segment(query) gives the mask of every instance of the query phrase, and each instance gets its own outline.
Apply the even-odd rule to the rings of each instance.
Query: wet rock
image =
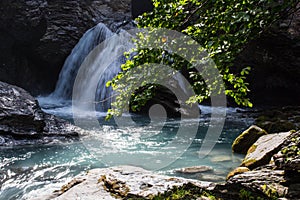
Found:
[[[38,102],[27,92],[21,88],[0,82],[0,145],[15,145],[24,144],[47,143],[51,142],[57,139],[60,140],[77,139],[79,135],[80,129],[63,120],[51,115],[44,113],[39,106]]]
[[[218,156],[215,156],[210,159],[212,162],[225,162],[232,161],[232,157],[228,155],[222,155]]]
[[[67,191],[56,198],[57,200],[64,199],[77,199],[81,198],[86,199],[121,199],[132,198],[134,197],[145,198],[153,196],[166,191],[176,186],[182,186],[188,183],[192,184],[198,187],[211,190],[215,186],[213,183],[172,177],[154,174],[153,172],[147,171],[141,168],[129,166],[120,166],[116,167],[101,169],[96,169],[90,170],[84,178],[85,180],[69,189]],[[82,180],[82,176],[78,179]],[[44,198],[48,197],[41,197]]]
[[[241,165],[241,166],[246,167],[250,168],[248,169],[253,169],[259,166],[261,166],[269,163],[273,155],[280,150],[284,142],[291,134],[291,132],[284,132],[286,133],[271,134],[260,137],[250,148],[248,151],[246,156]]]
[[[194,166],[192,167],[188,167],[176,170],[175,171],[179,173],[189,174],[193,174],[206,172],[213,171],[213,168],[208,166]]]
[[[232,145],[232,148],[233,152],[237,153],[246,154],[249,148],[262,136],[267,134],[267,132],[258,126],[253,125],[246,130],[240,135],[236,138]]]

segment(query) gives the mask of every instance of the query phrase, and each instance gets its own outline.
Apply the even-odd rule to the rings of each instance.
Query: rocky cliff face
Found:
[[[20,86],[35,94],[43,92],[50,92],[54,88],[58,75],[66,57],[67,57],[84,32],[100,22],[104,23],[113,30],[125,26],[131,17],[130,6],[130,0],[91,0],[87,1],[71,0],[64,1],[62,0],[2,0],[0,3],[0,22],[1,26],[0,31],[1,52],[0,59],[0,80]]]
[[[298,91],[300,90],[300,56],[300,10],[291,15],[287,18],[276,23],[269,30],[262,34],[260,38],[250,42],[248,46],[244,50],[236,62],[236,66],[251,66],[252,70],[248,80],[250,84],[251,98],[255,105],[299,105],[300,99],[300,95]],[[297,5],[300,9],[300,4]]]

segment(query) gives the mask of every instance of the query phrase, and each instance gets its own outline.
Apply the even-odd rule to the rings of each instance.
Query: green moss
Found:
[[[163,193],[159,193],[159,194],[155,196],[151,196],[146,199],[157,200],[184,200],[197,199],[201,197],[206,197],[210,199],[211,200],[221,200],[221,199],[216,197],[212,194],[211,193],[200,188],[190,183],[186,184],[181,187],[175,187]],[[129,199],[135,200],[139,199],[137,198],[131,198]]]
[[[270,185],[268,185],[264,184],[262,187],[263,192],[267,195],[265,196],[268,196],[271,200],[275,200],[279,198],[279,195],[276,189]]]
[[[294,137],[290,139],[291,143],[287,146],[281,149],[281,153],[283,154],[285,159],[284,160],[285,163],[289,162],[291,160],[295,157],[299,155],[300,155],[300,138],[297,136]]]
[[[253,125],[246,130],[240,135],[236,138],[232,145],[232,148],[233,152],[239,153],[246,154],[249,148],[262,136],[267,134],[267,132],[259,127]]]
[[[253,195],[252,192],[244,189],[241,189],[239,192],[239,200],[265,200],[265,198],[264,197],[256,196]]]

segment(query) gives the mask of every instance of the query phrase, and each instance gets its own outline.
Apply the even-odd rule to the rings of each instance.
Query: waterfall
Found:
[[[79,110],[90,111],[96,109],[98,111],[105,112],[110,108],[113,97],[113,93],[112,88],[107,88],[106,83],[114,77],[121,71],[120,66],[126,62],[126,57],[122,54],[133,47],[132,41],[130,40],[132,37],[129,33],[122,30],[117,31],[120,34],[114,33],[103,24],[100,23],[89,30],[83,35],[66,60],[59,76],[55,91],[49,96],[51,99],[60,100],[72,100],[75,80],[79,82],[80,84],[76,86],[80,94],[76,94],[76,101],[81,102],[77,104]],[[173,77],[173,78],[177,84],[176,88],[182,89],[184,94],[187,94],[186,87],[181,76]],[[103,73],[101,71],[102,67],[107,67]],[[93,92],[95,98],[91,98]],[[92,101],[93,105],[88,106]],[[78,72],[83,69],[82,73]],[[117,35],[119,37],[112,37]],[[95,89],[95,84],[97,85]]]
[[[50,96],[54,98],[61,99],[70,100],[72,96],[73,85],[79,68],[87,56],[95,47],[106,39],[112,36],[113,32],[108,29],[104,24],[100,23],[99,24],[87,31],[82,37],[78,43],[74,48],[71,53],[66,60],[62,69],[60,73],[58,82],[57,82],[55,90]]]
[[[59,76],[55,91],[48,97],[59,100],[71,100],[72,96],[74,83],[79,72],[80,68],[92,52],[97,52],[96,55],[88,65],[84,77],[77,77],[80,81],[82,89],[80,101],[84,101],[86,96],[93,90],[91,85],[94,83],[98,83],[94,101],[99,103],[95,104],[97,110],[99,111],[106,112],[110,107],[113,94],[112,88],[107,88],[105,84],[121,71],[120,65],[126,63],[126,57],[122,55],[132,47],[132,43],[128,41],[128,37],[122,38],[120,35],[120,39],[112,41],[109,38],[113,39],[115,34],[103,24],[100,23],[89,30],[83,35],[66,60]],[[101,66],[108,66],[107,70],[103,74],[99,75],[98,71]],[[104,45],[104,49],[100,51],[97,48],[99,44]],[[111,41],[110,45],[105,46],[107,40]],[[86,109],[82,104],[80,109],[84,110]],[[121,28],[118,33],[125,33]],[[111,62],[112,58],[116,59],[112,62]],[[127,34],[119,34],[123,36]]]

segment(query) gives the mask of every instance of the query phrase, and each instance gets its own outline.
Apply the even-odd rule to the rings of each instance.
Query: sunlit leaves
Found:
[[[235,59],[249,41],[257,37],[275,21],[292,7],[299,1],[293,0],[285,0],[281,1],[275,0],[179,0],[153,0],[154,8],[152,12],[143,14],[137,20],[139,28],[148,27],[165,28],[178,31],[190,36],[206,49],[211,59],[213,59],[219,71],[226,86],[226,95],[233,98],[237,104],[245,106],[253,106],[247,96],[249,91],[246,77],[250,72],[250,67],[246,67],[239,72],[233,69],[233,63]],[[146,63],[162,63],[178,70],[188,70],[189,79],[191,82],[196,95],[190,98],[189,102],[200,102],[208,98],[211,93],[200,74],[195,72],[192,68],[192,64],[187,62],[181,58],[168,52],[163,51],[159,46],[155,49],[150,49],[139,48],[138,43],[136,49],[131,50],[137,54],[122,66],[123,74],[131,69]],[[144,86],[143,92],[139,94],[130,94],[134,100],[132,110],[137,110],[139,106],[144,104],[154,90]],[[123,77],[118,75],[107,85],[113,85],[114,89],[121,88],[117,81]],[[147,42],[147,38],[141,33],[138,37],[142,42]],[[158,38],[162,44],[167,42],[168,38]]]

